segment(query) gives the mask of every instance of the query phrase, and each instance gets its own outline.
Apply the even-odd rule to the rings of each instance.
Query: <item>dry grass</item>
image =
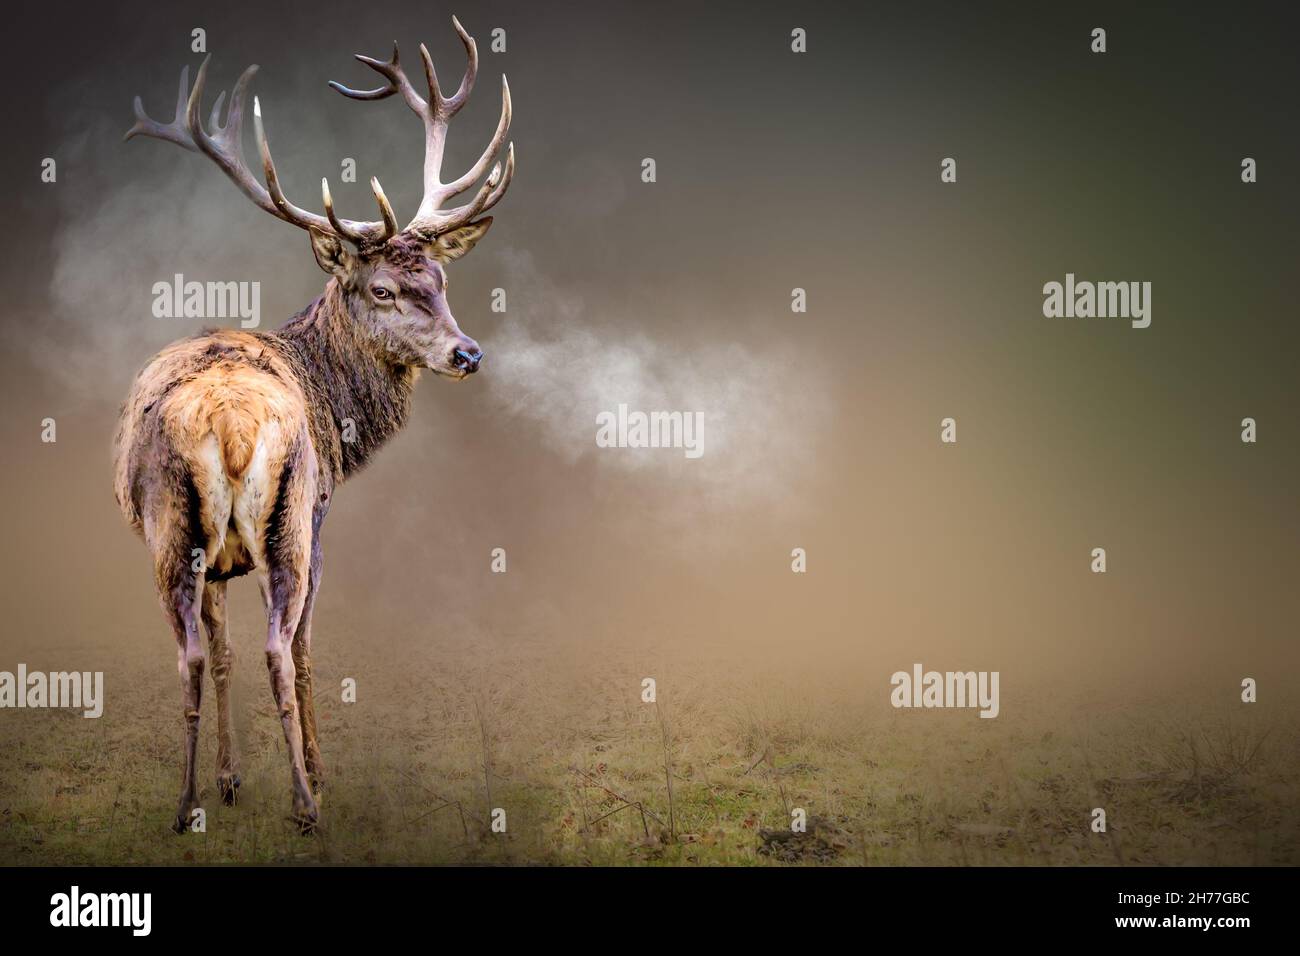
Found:
[[[408,664],[389,658],[368,668],[341,663],[335,642],[318,637],[318,711],[328,778],[321,833],[302,839],[288,823],[288,770],[262,667],[246,647],[237,666],[236,707],[244,784],[239,807],[224,808],[215,796],[212,694],[205,695],[201,777],[208,832],[178,838],[167,830],[180,776],[181,707],[169,650],[106,659],[109,701],[99,721],[60,711],[6,711],[0,753],[0,864],[262,863],[809,864],[929,865],[1068,864],[1280,864],[1300,860],[1297,714],[1278,705],[1210,704],[1206,698],[1098,702],[1040,690],[1030,701],[1003,690],[1003,715],[982,721],[972,712],[895,711],[860,684],[768,674],[724,658],[678,656],[672,666],[648,665],[646,657],[519,641],[486,647],[422,647]],[[790,810],[800,806],[811,816],[808,836],[789,838]],[[358,679],[359,702],[342,704],[337,688],[344,675]],[[640,702],[642,676],[658,678],[659,704]],[[1096,805],[1107,809],[1109,832],[1092,834],[1089,813]],[[490,832],[490,810],[506,809],[507,833]]]

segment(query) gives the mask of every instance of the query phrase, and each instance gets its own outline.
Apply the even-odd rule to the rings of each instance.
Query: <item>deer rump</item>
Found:
[[[159,354],[138,376],[124,405],[116,445],[116,496],[124,514],[154,554],[156,564],[179,560],[190,566],[201,556],[207,581],[222,580],[267,567],[266,552],[274,537],[300,538],[309,528],[281,535],[280,523],[311,515],[316,483],[316,465],[304,395],[291,366],[263,339],[249,332],[219,331],[174,344]]]

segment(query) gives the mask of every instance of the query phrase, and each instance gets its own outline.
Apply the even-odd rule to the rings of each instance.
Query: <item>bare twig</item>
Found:
[[[491,791],[491,761],[489,751],[489,740],[486,724],[479,703],[477,695],[474,701],[476,718],[479,724],[482,759],[482,768],[484,776],[488,815],[491,816],[493,809]]]
[[[634,801],[606,786],[589,773],[580,768],[572,767],[571,771],[586,780],[589,785],[601,790],[609,796],[629,806],[635,807],[641,812],[645,829],[648,837],[648,825],[645,821],[646,816],[655,819],[660,826],[667,826],[662,819],[638,801]]]
[[[675,820],[672,784],[672,768],[671,759],[670,736],[661,704],[656,699],[655,708],[661,732],[661,742],[663,750],[663,766],[665,774],[668,804],[668,810],[669,820],[668,827],[670,839],[675,839]]]
[[[463,806],[461,801],[446,797],[429,787],[405,769],[398,767],[397,771],[437,800],[442,801],[442,805],[415,819],[417,820],[436,812],[448,806],[455,806],[459,813],[465,838],[468,838],[469,834]]]

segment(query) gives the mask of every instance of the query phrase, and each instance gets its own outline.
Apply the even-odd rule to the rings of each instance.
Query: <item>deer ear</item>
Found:
[[[322,270],[341,279],[345,279],[354,266],[354,257],[339,238],[314,227],[309,227],[312,248],[316,261]]]
[[[487,231],[493,220],[489,216],[437,236],[432,245],[432,256],[440,262],[449,262],[460,258],[469,252]]]

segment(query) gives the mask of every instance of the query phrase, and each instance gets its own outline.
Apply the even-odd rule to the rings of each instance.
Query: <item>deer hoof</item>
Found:
[[[182,806],[177,812],[176,816],[170,828],[178,835],[183,835],[190,832],[192,820],[192,807]]]
[[[297,828],[300,835],[305,836],[311,836],[316,833],[318,825],[318,811],[314,809],[295,810],[292,814],[290,819]]]
[[[238,790],[241,784],[241,780],[238,774],[233,773],[226,775],[218,775],[217,786],[222,802],[226,806],[234,806],[237,802]]]

